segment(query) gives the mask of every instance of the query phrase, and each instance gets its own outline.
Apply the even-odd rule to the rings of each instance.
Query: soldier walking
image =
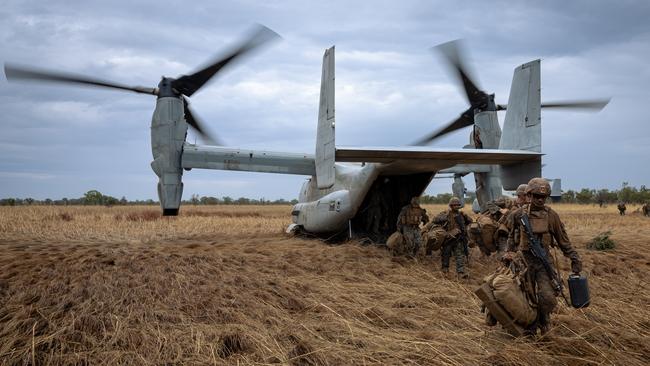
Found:
[[[425,209],[420,207],[418,197],[416,196],[411,199],[410,203],[402,208],[397,220],[397,230],[403,234],[405,244],[405,252],[414,256],[418,253],[422,240],[421,236],[420,223],[426,224],[429,220]]]
[[[617,207],[621,216],[625,216],[626,206],[624,201],[619,201]]]
[[[448,239],[443,244],[441,252],[442,265],[441,269],[446,275],[449,271],[449,262],[452,254],[455,256],[457,273],[460,278],[469,278],[465,270],[465,260],[469,256],[468,248],[467,227],[472,221],[466,213],[460,211],[461,203],[457,197],[452,197],[449,202],[449,209],[438,214],[434,219],[434,223],[440,225],[446,230]]]
[[[527,188],[527,184],[520,184],[517,189],[516,192],[517,197],[515,202],[513,206],[513,210],[514,209],[521,207],[525,204],[528,203]]]
[[[642,212],[644,216],[649,217],[650,217],[650,203],[646,202],[642,207]]]
[[[513,212],[513,226],[509,232],[508,243],[508,251],[504,256],[504,261],[511,261],[513,257],[513,252],[520,251],[527,265],[526,281],[530,284],[526,288],[533,292],[531,298],[537,299],[537,319],[528,330],[532,334],[536,334],[538,327],[543,335],[550,329],[550,315],[557,305],[556,298],[559,294],[552,284],[551,274],[547,272],[541,260],[533,254],[526,231],[521,222],[522,216],[527,215],[532,229],[532,234],[541,243],[549,263],[552,263],[549,253],[550,246],[558,246],[566,257],[571,260],[571,266],[573,274],[578,274],[582,269],[582,263],[578,254],[571,244],[568,236],[558,214],[544,203],[551,192],[550,184],[544,178],[534,178],[529,181],[526,192],[530,202]]]

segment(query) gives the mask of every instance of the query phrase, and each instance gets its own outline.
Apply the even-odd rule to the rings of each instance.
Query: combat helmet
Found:
[[[540,195],[549,196],[551,192],[551,187],[547,180],[543,178],[532,178],[528,183],[526,191],[527,194],[536,194]]]
[[[459,198],[457,197],[452,197],[449,202],[449,206],[461,206],[461,202]]]
[[[517,187],[516,191],[516,195],[524,195],[526,194],[528,185],[526,184],[521,184]]]

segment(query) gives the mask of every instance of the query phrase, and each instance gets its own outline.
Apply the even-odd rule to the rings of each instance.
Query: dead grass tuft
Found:
[[[227,358],[234,354],[250,352],[253,348],[251,341],[248,339],[247,335],[239,333],[229,333],[222,336],[219,340],[218,352],[219,356],[223,358]]]
[[[67,212],[63,212],[58,214],[58,218],[63,221],[72,221],[74,218],[75,217],[71,214]]]
[[[302,340],[298,340],[293,348],[288,354],[289,364],[296,366],[323,366],[328,364],[309,344]]]
[[[152,221],[160,219],[162,217],[159,211],[147,210],[148,211],[143,211],[127,213],[123,218],[127,221],[141,222],[146,221]]]
[[[184,216],[193,217],[217,217],[238,218],[236,217],[245,218],[249,218],[262,217],[262,214],[258,212],[244,212],[210,211],[189,211],[183,214]]]

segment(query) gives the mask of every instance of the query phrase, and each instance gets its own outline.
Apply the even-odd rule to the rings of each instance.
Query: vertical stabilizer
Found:
[[[335,60],[334,45],[330,49],[326,50],[323,59],[320,100],[316,143],[315,160],[317,185],[319,189],[326,189],[332,187],[335,181]]]
[[[540,60],[535,60],[520,66],[515,69],[508,102],[504,125],[499,147],[501,149],[528,150],[530,151],[541,152],[541,120],[540,109],[541,105],[540,86]]]
[[[500,149],[524,150],[541,152],[541,118],[540,111],[541,107],[540,84],[540,60],[535,60],[520,66],[515,69],[509,97],[503,130],[499,146]],[[518,185],[526,182],[531,178],[541,176],[541,159],[536,161],[503,166],[501,168],[501,180],[505,190],[515,190]]]

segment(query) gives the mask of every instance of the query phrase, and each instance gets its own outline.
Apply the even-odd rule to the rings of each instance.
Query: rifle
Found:
[[[569,302],[563,291],[563,285],[561,279],[552,266],[548,259],[547,253],[537,238],[533,233],[529,220],[528,215],[524,213],[521,215],[520,220],[528,240],[531,253],[541,261],[550,279],[554,290],[563,297],[568,306]]]

